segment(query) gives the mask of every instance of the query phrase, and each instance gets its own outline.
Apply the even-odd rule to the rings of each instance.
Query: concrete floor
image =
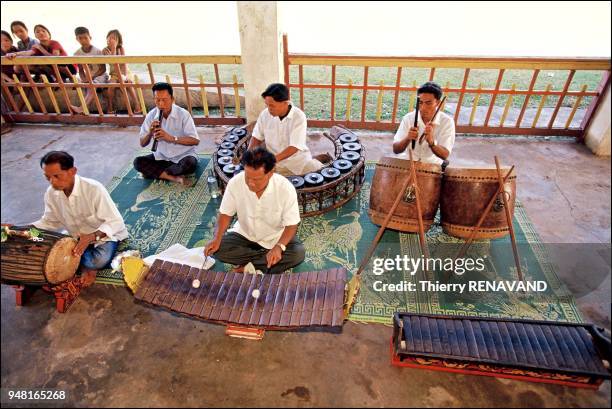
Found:
[[[313,332],[268,332],[262,342],[237,340],[224,336],[224,327],[184,318],[135,303],[127,289],[97,284],[83,292],[67,314],[56,314],[51,297],[38,291],[26,307],[15,307],[13,289],[2,285],[1,298],[1,388],[54,388],[68,390],[68,401],[49,406],[148,406],[162,407],[218,406],[297,407],[337,406],[560,407],[610,407],[610,381],[596,392],[550,385],[393,367],[389,364],[390,327],[346,322],[341,333]],[[571,141],[466,137],[458,138],[452,157],[453,164],[467,165],[492,164],[493,155],[499,154],[504,164],[515,164],[518,172],[518,195],[545,243],[610,243],[610,159],[591,156],[588,149]],[[20,125],[1,137],[2,222],[27,223],[38,218],[43,209],[42,197],[47,184],[37,163],[46,150],[67,150],[76,157],[79,173],[106,183],[131,159],[138,148],[137,128]],[[586,320],[610,328],[610,279],[608,258],[607,273],[576,300]],[[370,160],[391,152],[390,134],[361,133]],[[224,128],[200,128],[201,150],[210,152]],[[572,289],[583,281],[586,272],[561,271],[562,280]],[[329,148],[316,130],[311,133],[311,141],[315,154]]]

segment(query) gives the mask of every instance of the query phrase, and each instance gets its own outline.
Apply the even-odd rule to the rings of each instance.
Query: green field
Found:
[[[310,119],[329,119],[331,107],[331,91],[322,89],[304,89],[304,112]],[[535,85],[535,90],[543,90],[550,84],[551,90],[562,91],[570,71],[543,71],[539,75]],[[499,71],[492,69],[475,69],[470,71],[467,88],[476,88],[480,85],[484,89],[494,89]],[[532,70],[506,70],[501,85],[501,89],[510,89],[514,83],[516,88],[524,90],[528,89],[533,74]],[[584,84],[589,92],[596,89],[601,80],[603,71],[576,71],[570,87],[570,91],[579,91]],[[331,84],[331,66],[303,66],[304,84]],[[370,67],[368,74],[368,85],[379,85],[382,81],[385,86],[395,86],[397,73],[396,68]],[[459,88],[463,83],[464,69],[436,69],[434,80],[444,87]],[[363,85],[364,67],[347,67],[337,66],[336,71],[336,84],[348,84],[350,79],[353,85]],[[194,64],[187,66],[186,70],[189,80],[198,82],[201,74],[206,84],[215,83],[214,67],[210,64]],[[406,86],[418,85],[428,80],[430,69],[403,67],[401,85]],[[234,74],[238,82],[242,82],[241,65],[219,65],[219,77],[222,83],[233,83]],[[153,64],[152,68],[156,76],[168,76],[182,80],[182,73],[179,64]],[[366,120],[376,120],[378,90],[372,90],[367,92],[366,103]],[[346,115],[347,90],[337,90],[335,97],[335,117],[344,119]],[[394,91],[385,91],[383,95],[381,117],[383,121],[392,119]],[[363,90],[353,90],[351,101],[351,119],[360,120]],[[398,106],[397,119],[414,108],[408,106],[411,92],[400,92]],[[463,99],[462,109],[471,109],[475,94],[466,94]],[[290,82],[295,85],[298,81],[298,66],[290,66]],[[482,93],[477,106],[489,106],[492,96]],[[512,103],[512,108],[522,108],[525,96],[514,96]],[[558,96],[547,97],[544,107],[555,107],[558,102]],[[133,71],[147,73],[147,67],[143,64],[132,64],[129,68]],[[535,96],[530,98],[529,108],[537,108],[542,97]],[[498,96],[494,105],[501,107],[506,105],[508,96]],[[571,107],[575,102],[576,97],[565,97],[562,107]],[[292,88],[292,100],[298,104],[300,97],[298,88]],[[456,103],[459,97],[458,93],[448,93],[447,102]],[[579,109],[585,109],[591,101],[591,97],[584,97],[581,102]],[[144,78],[140,78],[141,82],[148,82],[148,73]]]

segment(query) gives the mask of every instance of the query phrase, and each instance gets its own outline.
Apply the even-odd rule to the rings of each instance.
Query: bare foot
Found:
[[[333,158],[329,153],[325,153],[321,154],[314,156],[314,159],[319,160],[321,163],[326,164],[332,162]]]
[[[194,183],[192,179],[190,178],[182,177],[178,177],[174,180],[178,183],[184,186],[185,187],[189,187],[193,186]]]
[[[72,105],[71,104],[70,109],[71,111],[76,114],[83,114],[83,109],[79,107]]]
[[[80,280],[81,278],[81,282],[82,288],[85,288],[90,286],[95,283],[97,270],[84,270],[81,275]]]

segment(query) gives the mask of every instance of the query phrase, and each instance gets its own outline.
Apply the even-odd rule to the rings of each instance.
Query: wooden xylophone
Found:
[[[234,324],[269,329],[288,329],[313,326],[322,327],[337,327],[342,325],[344,319],[343,308],[347,271],[343,268],[309,272],[257,275],[227,272],[214,272],[184,265],[156,260],[135,294],[136,300],[200,319],[219,323]],[[201,283],[197,289],[192,284],[196,278]],[[259,290],[259,295],[256,299],[253,295],[253,290]]]
[[[538,382],[553,383],[582,388],[597,389],[605,379],[610,379],[610,338],[600,329],[591,324],[586,324],[515,319],[433,315],[413,313],[394,313],[394,333],[392,341],[392,361],[393,365],[461,373],[490,376]]]

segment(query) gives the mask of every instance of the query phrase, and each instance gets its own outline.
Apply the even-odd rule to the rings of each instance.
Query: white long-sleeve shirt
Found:
[[[122,217],[106,188],[97,181],[76,175],[73,190],[68,198],[62,190],[55,190],[50,185],[45,194],[45,208],[43,216],[37,221],[33,223],[35,227],[54,231],[67,230],[70,235],[76,238],[81,234],[90,234],[98,230],[107,234],[103,241],[120,241],[128,237],[128,233]]]

